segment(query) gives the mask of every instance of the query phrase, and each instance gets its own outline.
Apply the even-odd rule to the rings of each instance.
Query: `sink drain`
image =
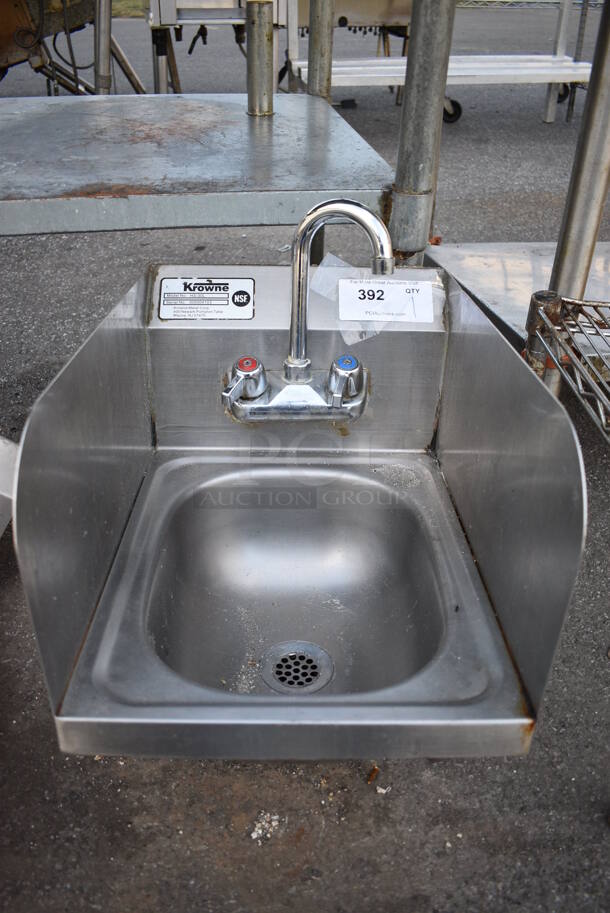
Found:
[[[332,678],[334,669],[331,657],[323,648],[310,642],[294,641],[276,644],[268,650],[263,660],[262,677],[266,684],[275,691],[285,694],[304,694],[319,690],[329,683]]]

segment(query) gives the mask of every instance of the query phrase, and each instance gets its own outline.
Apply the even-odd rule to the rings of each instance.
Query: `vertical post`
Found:
[[[289,91],[294,92],[298,91],[298,81],[292,70],[292,63],[299,59],[299,32],[298,9],[298,0],[287,0],[286,9],[287,53],[287,57],[289,66],[288,75],[288,83]]]
[[[274,52],[273,17],[273,0],[248,0],[246,7],[247,84],[248,100],[248,115],[265,116],[273,114],[273,56]]]
[[[273,94],[276,94],[279,90],[279,71],[280,67],[279,62],[279,27],[276,22],[273,26],[272,62],[272,80]]]
[[[562,0],[562,4],[560,9],[555,39],[553,55],[556,57],[563,57],[566,53],[569,16],[572,5],[572,0]],[[548,84],[545,111],[543,119],[545,123],[550,123],[554,122],[555,118],[558,94],[560,88],[558,84]]]
[[[583,298],[610,181],[610,0],[605,0],[601,18],[586,101],[571,176],[549,287],[565,297]]]
[[[112,0],[95,0],[95,22],[94,77],[95,93],[101,95],[109,95],[111,87],[111,38],[112,16]]]
[[[168,94],[169,89],[168,68],[168,28],[152,28],[151,33],[152,38],[153,60],[153,72],[154,94]]]
[[[308,75],[307,90],[308,94],[321,97],[330,102],[331,91],[332,57],[335,0],[310,0],[309,36],[308,53]]]
[[[397,170],[392,196],[392,210],[390,228],[394,249],[407,255],[413,264],[421,264],[430,233],[437,181],[445,90],[455,11],[456,0],[414,0],[410,34],[408,61],[401,116]]]
[[[581,5],[581,10],[579,19],[577,36],[573,60],[578,61],[582,60],[583,49],[589,4],[589,0],[582,0]],[[577,84],[571,84],[568,103],[568,108],[566,114],[566,122],[570,122],[572,118],[575,104],[577,89]]]
[[[308,67],[307,94],[320,97],[330,103],[331,97],[332,67],[332,56],[335,0],[310,0],[308,55]],[[322,226],[313,237],[310,249],[310,262],[315,265],[320,263],[324,257],[325,237],[325,230]]]
[[[181,86],[177,64],[174,49],[171,33],[168,29],[167,32],[167,66],[173,92],[176,94],[182,94]]]

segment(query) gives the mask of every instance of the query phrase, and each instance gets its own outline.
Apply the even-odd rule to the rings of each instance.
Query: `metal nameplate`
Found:
[[[164,320],[248,320],[254,318],[254,278],[219,278],[200,275],[192,276],[168,277],[161,279],[159,298],[159,319]]]

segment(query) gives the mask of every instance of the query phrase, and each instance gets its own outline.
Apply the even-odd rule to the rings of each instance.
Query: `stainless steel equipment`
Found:
[[[327,224],[346,221],[359,225],[367,233],[373,249],[371,271],[373,275],[391,275],[395,269],[390,236],[383,222],[372,210],[354,201],[332,200],[313,208],[298,225],[293,243],[291,323],[290,330],[290,351],[284,362],[283,375],[271,374],[267,377],[262,363],[255,357],[243,356],[234,363],[229,383],[222,392],[223,402],[229,414],[241,421],[300,420],[347,420],[359,417],[365,408],[368,390],[368,374],[354,355],[343,355],[333,360],[329,370],[313,370],[307,352],[307,319],[309,295],[309,262],[311,246],[316,233]]]
[[[115,96],[75,99],[71,97],[0,99],[0,129],[3,133],[4,168],[0,171],[0,234],[16,234],[218,225],[297,224],[305,210],[331,197],[349,196],[380,212],[385,204],[384,186],[391,184],[394,171],[325,101],[314,97],[281,94],[274,97],[274,117],[248,118],[246,95],[219,95],[160,96],[156,97]],[[44,146],[37,140],[44,134]]]
[[[289,267],[178,266],[156,268],[132,289],[43,394],[31,413],[21,444],[14,516],[19,564],[35,627],[61,747],[64,751],[258,758],[518,754],[527,751],[581,553],[586,514],[579,447],[566,413],[460,287],[443,270],[400,268],[386,283],[425,283],[433,306],[424,319],[343,320],[335,298],[310,292],[308,343],[312,364],[328,364],[343,349],[367,365],[371,379],[366,410],[348,429],[328,422],[228,422],[219,395],[220,380],[237,351],[255,352],[270,365],[282,357],[288,327],[291,275]],[[195,288],[207,281],[240,291],[235,304]],[[175,291],[186,282],[195,290],[192,298]],[[244,309],[246,286],[254,296]]]
[[[269,0],[248,0],[246,7],[247,67],[248,113],[253,116],[267,116],[273,114],[274,72],[274,34],[273,3]]]
[[[466,85],[547,83],[548,88],[544,122],[554,121],[558,97],[562,101],[568,96],[558,94],[566,84],[587,85],[591,68],[590,64],[566,53],[568,24],[572,3],[568,0],[545,0],[549,6],[559,7],[555,39],[552,53],[450,56],[447,76],[447,85]],[[367,27],[377,26],[383,29],[382,39],[385,56],[332,60],[332,73],[327,74],[334,87],[349,86],[373,86],[396,87],[398,99],[405,80],[405,43],[401,57],[389,57],[387,27],[404,30],[410,25],[412,1],[373,3],[368,0],[360,2],[346,0],[335,5],[334,24],[367,31]],[[303,57],[299,50],[299,26],[307,26],[306,10],[309,3],[300,0],[287,0],[288,61],[291,73],[291,90],[309,83],[312,60]],[[445,120],[450,123],[459,119],[461,108],[455,100],[445,98]],[[504,7],[517,6],[523,16],[522,8],[542,5],[540,0],[530,3],[517,0],[497,0],[497,5]],[[492,6],[491,0],[469,0],[460,6]],[[438,6],[436,23],[442,30],[444,12],[440,4],[432,4]],[[434,59],[429,64],[433,71]]]
[[[411,62],[406,76],[401,118],[396,178],[393,186],[390,228],[394,247],[409,256],[414,264],[421,265],[431,230],[440,156],[440,144],[446,80],[453,29],[456,0],[419,0],[414,4],[410,53]]]

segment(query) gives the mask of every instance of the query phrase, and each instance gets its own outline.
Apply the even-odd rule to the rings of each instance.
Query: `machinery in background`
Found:
[[[46,78],[48,95],[57,95],[61,89],[76,95],[96,94],[95,84],[81,76],[83,71],[95,69],[95,59],[85,65],[77,63],[72,43],[72,33],[96,22],[96,0],[0,0],[0,80],[4,77],[10,67],[28,62],[32,68]],[[110,54],[136,93],[145,94],[144,86],[115,38],[110,35]],[[58,46],[58,38],[63,32],[65,36],[66,48],[62,51]]]

